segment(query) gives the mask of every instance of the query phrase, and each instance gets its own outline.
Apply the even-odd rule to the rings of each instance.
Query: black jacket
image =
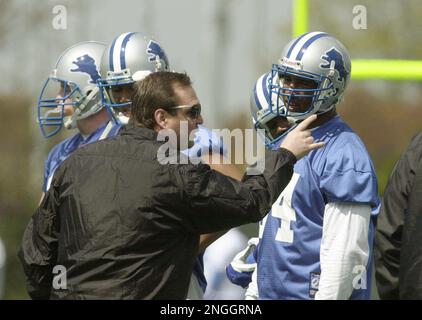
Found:
[[[258,221],[268,213],[272,204],[291,178],[296,159],[292,153],[284,149],[268,153],[264,175],[246,176],[239,182],[215,171],[205,164],[160,164],[157,160],[157,151],[164,143],[156,141],[157,134],[152,130],[141,128],[124,129],[118,137],[88,145],[78,150],[66,160],[55,174],[50,188],[26,229],[19,256],[27,278],[27,289],[32,298],[109,299],[184,299],[187,294],[190,277],[197,252],[200,234],[224,230],[243,224]],[[54,283],[63,283],[63,279],[53,281],[53,268],[56,264],[66,267],[66,289],[54,287]]]
[[[379,294],[382,299],[422,299],[422,160],[422,133],[418,133],[412,140],[407,149],[402,155],[391,173],[384,195],[380,214],[378,218],[378,222],[375,245],[375,252],[376,280]]]

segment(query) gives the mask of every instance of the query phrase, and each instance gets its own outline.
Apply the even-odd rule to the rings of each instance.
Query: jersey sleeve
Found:
[[[331,146],[325,161],[320,178],[320,187],[327,203],[336,202],[345,202],[368,203],[374,208],[378,208],[379,204],[377,178],[372,163],[366,150],[363,144],[357,136],[353,134],[348,134]]]

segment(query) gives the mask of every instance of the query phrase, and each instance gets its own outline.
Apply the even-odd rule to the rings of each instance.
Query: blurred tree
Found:
[[[45,50],[51,51],[50,41],[45,40],[52,35],[44,31],[52,29],[51,22],[53,3],[41,3],[22,0],[0,0],[0,49],[2,71],[7,77],[7,81],[3,81],[0,92],[0,103],[2,110],[3,123],[0,129],[0,155],[2,164],[0,168],[0,235],[5,244],[7,256],[6,263],[5,299],[17,299],[28,298],[25,288],[23,271],[17,258],[17,252],[20,245],[23,231],[39,200],[41,193],[41,182],[43,163],[46,153],[62,136],[46,142],[40,139],[41,135],[35,120],[36,102],[29,97],[40,89],[41,83],[33,83],[32,79],[37,78],[43,67],[40,59],[46,58]],[[51,69],[54,60],[46,67]],[[44,48],[43,54],[38,48]]]
[[[38,196],[40,192],[34,192],[27,183],[30,174],[28,160],[30,156],[31,144],[31,132],[25,120],[28,118],[28,100],[23,97],[10,96],[8,97],[0,97],[0,104],[2,107],[2,115],[5,120],[0,127],[1,142],[0,147],[1,162],[0,171],[0,234],[5,244],[7,253],[5,299],[17,299],[26,298],[24,283],[23,272],[16,255],[20,244],[22,234]]]

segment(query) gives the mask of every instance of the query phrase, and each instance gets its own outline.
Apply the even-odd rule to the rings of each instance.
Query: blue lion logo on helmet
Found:
[[[148,44],[146,52],[148,55],[148,61],[151,62],[155,62],[156,60],[156,56],[158,56],[160,60],[165,62],[165,67],[164,65],[165,69],[169,64],[167,57],[165,53],[161,47],[156,41],[152,40],[150,40]]]
[[[94,58],[93,58],[87,54],[84,55],[79,57],[74,61],[72,63],[76,65],[78,67],[70,70],[72,72],[79,72],[86,73],[90,76],[91,80],[91,83],[96,83],[97,79],[99,79],[100,75],[97,69]]]
[[[321,59],[325,61],[325,64],[320,64],[321,69],[322,68],[330,68],[332,60],[333,62],[334,60],[334,68],[338,71],[339,75],[339,76],[338,80],[343,82],[347,79],[346,78],[349,73],[345,68],[343,58],[340,52],[334,48],[329,49],[331,50],[326,51],[324,55],[320,57],[322,58]]]

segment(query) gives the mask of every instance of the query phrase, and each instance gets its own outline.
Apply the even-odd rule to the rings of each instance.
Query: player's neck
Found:
[[[106,110],[103,108],[102,110],[95,114],[84,119],[78,120],[78,128],[81,134],[85,136],[92,134],[95,131],[103,124],[109,120],[108,114]]]
[[[327,122],[336,116],[337,116],[336,108],[333,108],[333,109],[323,114],[319,115],[318,116],[316,120],[310,125],[310,129],[318,127]]]

